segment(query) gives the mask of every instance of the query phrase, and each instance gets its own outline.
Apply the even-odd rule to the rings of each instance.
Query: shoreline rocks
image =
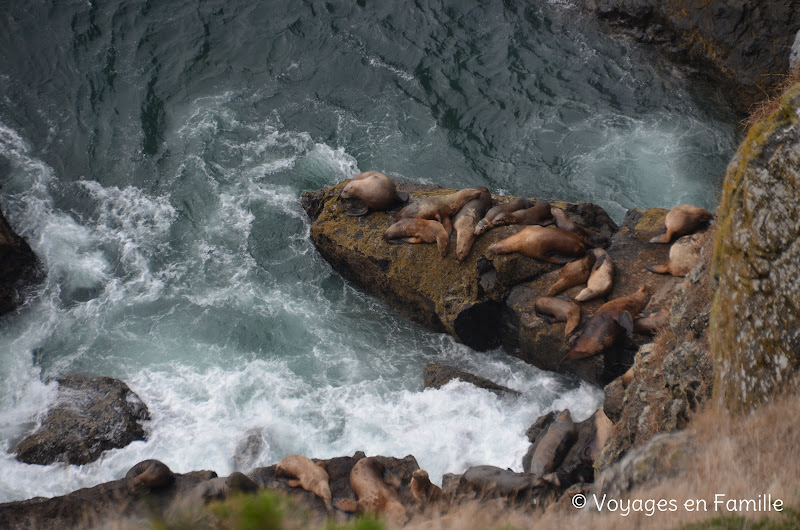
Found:
[[[26,290],[30,286],[42,280],[43,274],[41,263],[27,242],[13,231],[0,210],[0,316],[13,311],[23,303],[26,297]]]
[[[59,387],[56,400],[38,429],[19,443],[16,449],[18,461],[30,464],[48,465],[57,462],[81,465],[97,460],[105,450],[124,447],[134,441],[147,439],[142,422],[149,420],[149,412],[137,395],[122,381],[107,377],[90,378],[75,376],[58,378]]]

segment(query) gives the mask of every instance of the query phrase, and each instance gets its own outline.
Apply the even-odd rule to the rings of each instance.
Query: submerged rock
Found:
[[[76,465],[82,465],[98,459],[104,450],[124,447],[136,440],[146,440],[146,434],[141,422],[149,420],[149,412],[137,395],[123,382],[109,377],[90,378],[75,376],[69,376],[58,379],[59,387],[55,403],[50,409],[40,427],[17,445],[17,459],[25,463],[45,465],[60,462]]]
[[[770,116],[752,127],[729,166],[724,184],[722,201],[718,209],[719,224],[712,271],[716,283],[710,322],[716,377],[714,393],[721,403],[734,410],[746,411],[768,400],[770,396],[795,381],[800,367],[800,279],[797,266],[800,261],[800,83],[786,92],[778,109]]]
[[[520,395],[520,392],[498,384],[484,378],[462,371],[450,366],[430,363],[425,367],[423,388],[440,388],[455,379],[472,384],[477,387],[482,388],[500,394]]]

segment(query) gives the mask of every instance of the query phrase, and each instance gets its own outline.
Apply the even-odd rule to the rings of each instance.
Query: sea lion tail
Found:
[[[668,265],[645,264],[645,268],[650,271],[654,273],[661,274],[668,274],[669,270]]]
[[[653,238],[648,242],[652,243],[660,243],[665,244],[670,242],[670,238],[668,232],[661,235],[662,236],[657,236]]]

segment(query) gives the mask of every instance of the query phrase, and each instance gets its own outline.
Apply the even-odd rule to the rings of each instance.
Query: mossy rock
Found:
[[[735,411],[747,411],[767,400],[794,378],[800,365],[800,288],[798,265],[800,257],[800,84],[786,91],[779,107],[771,116],[753,126],[728,167],[718,214],[718,227],[712,270],[716,282],[710,321],[711,343],[716,375],[714,395],[722,403]]]

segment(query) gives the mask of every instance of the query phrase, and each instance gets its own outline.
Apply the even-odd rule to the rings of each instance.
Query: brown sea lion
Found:
[[[445,501],[445,496],[442,488],[432,483],[429,478],[428,472],[422,469],[413,471],[410,483],[410,488],[412,495],[418,502],[421,510],[425,510],[429,508],[435,507]]]
[[[632,365],[621,377],[621,381],[623,388],[627,388],[633,380],[634,372],[634,368]]]
[[[613,432],[613,424],[606,414],[602,406],[593,414],[594,426],[594,436],[590,446],[589,453],[592,462],[596,461],[600,453],[607,442],[610,438]]]
[[[666,233],[662,235],[655,237],[650,240],[651,243],[669,243],[674,239],[690,234],[694,232],[706,224],[713,218],[713,214],[708,210],[690,205],[679,205],[670,210],[665,218]]]
[[[541,477],[556,470],[576,440],[577,436],[577,431],[569,411],[565,410],[559,414],[536,446],[531,462],[531,472]]]
[[[637,317],[634,321],[634,330],[636,333],[652,335],[667,324],[669,320],[670,311],[669,308],[662,308],[661,310],[646,316]]]
[[[608,239],[601,234],[577,224],[570,219],[562,209],[554,207],[550,210],[557,227],[561,229],[579,235],[590,247],[606,247],[608,244]]]
[[[476,238],[474,231],[477,224],[484,215],[491,205],[492,198],[488,188],[482,186],[477,188],[481,193],[477,198],[467,202],[455,216],[453,222],[453,226],[457,235],[456,250],[456,254],[459,261],[463,261],[470,251]]]
[[[576,301],[583,302],[607,295],[612,289],[615,270],[613,262],[609,254],[605,250],[598,248],[589,250],[596,258],[590,275],[587,281],[587,287],[582,290],[575,298]]]
[[[568,263],[561,268],[558,279],[547,291],[546,296],[551,297],[555,296],[575,286],[580,285],[586,282],[590,275],[596,259],[594,253],[588,251],[583,258]]]
[[[517,198],[510,201],[496,205],[488,210],[483,218],[477,224],[474,232],[476,236],[482,234],[493,227],[492,223],[497,216],[529,208],[533,206],[533,202],[528,199],[522,198]]]
[[[383,478],[385,469],[382,463],[374,457],[367,457],[359,460],[353,467],[350,474],[350,486],[359,498],[357,502],[351,499],[342,499],[336,503],[336,507],[344,511],[351,512],[379,514],[385,514],[396,523],[401,524],[405,523],[407,519],[405,508],[400,500],[398,493],[385,482]]]
[[[310,459],[301,455],[293,454],[285,457],[276,465],[275,474],[279,477],[290,477],[294,480],[287,481],[290,487],[300,487],[307,491],[314,493],[323,501],[328,511],[332,511],[331,494],[329,483],[329,477],[324,462],[319,462],[315,463]]]
[[[565,331],[565,336],[569,336],[577,327],[580,323],[581,314],[579,305],[572,301],[553,297],[540,297],[535,300],[534,307],[536,312],[552,316],[555,322],[566,322]]]
[[[226,499],[231,493],[256,493],[260,487],[248,477],[240,472],[234,472],[230,476],[213,478],[200,483],[192,489],[187,498],[192,501],[205,504],[213,501]]]
[[[612,345],[619,335],[624,331],[633,331],[633,315],[637,315],[645,306],[649,299],[649,286],[643,285],[639,290],[630,295],[612,300],[602,305],[587,323],[575,344],[561,361],[586,358],[600,353]]]
[[[694,267],[700,260],[700,253],[705,240],[702,234],[694,234],[680,237],[670,248],[668,263],[663,265],[651,264],[646,264],[645,267],[652,272],[660,274],[668,274],[679,277],[683,277],[689,274]]]
[[[173,482],[175,478],[168,466],[158,460],[150,459],[138,463],[129,470],[124,478],[130,482],[129,488],[132,493],[136,493],[150,489],[157,489],[169,486]]]
[[[340,193],[340,198],[344,199],[353,198],[358,198],[364,203],[364,207],[345,212],[349,215],[354,216],[364,215],[370,210],[386,210],[391,208],[398,202],[408,202],[408,193],[398,193],[394,182],[385,174],[375,171],[361,172],[350,180],[343,188]]]
[[[432,220],[413,218],[404,218],[392,224],[383,235],[383,239],[388,242],[393,240],[400,239],[409,243],[431,243],[436,242],[439,251],[442,257],[446,255],[449,242],[448,234],[440,222]]]
[[[550,203],[546,201],[535,201],[534,206],[525,209],[521,209],[510,212],[504,212],[497,215],[491,222],[486,224],[482,229],[481,233],[495,227],[510,225],[534,225],[547,226],[552,224],[552,216],[550,212]]]
[[[504,498],[514,501],[524,499],[547,487],[547,483],[537,476],[531,473],[517,473],[510,470],[488,465],[479,465],[470,468],[460,477],[457,492],[461,494],[467,494],[472,493],[484,498]]]
[[[468,202],[479,197],[483,191],[477,188],[467,188],[451,194],[432,196],[427,197],[406,206],[395,215],[392,221],[396,222],[404,218],[416,218],[436,220],[442,224],[449,235],[452,227],[451,222],[451,217],[460,211],[463,206]]]
[[[552,227],[548,228],[533,225],[525,227],[517,233],[491,245],[487,251],[487,257],[492,258],[497,254],[503,254],[515,252],[519,252],[525,256],[548,262],[561,264],[566,263],[583,254],[586,249],[584,242],[580,237],[572,233]]]

